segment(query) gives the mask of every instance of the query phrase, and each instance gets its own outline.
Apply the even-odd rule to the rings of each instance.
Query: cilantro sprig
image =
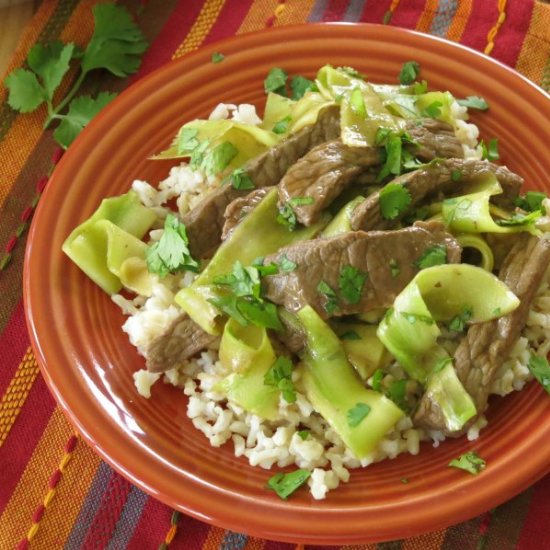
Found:
[[[500,157],[498,145],[498,138],[493,138],[486,143],[483,139],[480,143],[482,152],[482,158],[491,161],[499,161]]]
[[[479,456],[476,451],[472,451],[462,455],[457,458],[452,460],[449,464],[450,467],[461,469],[473,475],[477,475],[486,468],[486,461]]]
[[[338,302],[338,298],[335,292],[325,280],[321,280],[317,287],[317,291],[325,297],[324,310],[331,316],[339,307]]]
[[[462,106],[473,109],[485,111],[488,110],[489,106],[487,102],[483,97],[477,96],[469,96],[464,99],[457,99],[457,103]]]
[[[63,44],[60,40],[45,45],[37,44],[29,51],[27,58],[28,69],[19,68],[11,72],[5,79],[5,84],[9,91],[8,102],[12,108],[22,113],[32,112],[45,103],[48,115],[44,125],[45,129],[55,120],[61,121],[58,130],[54,134],[54,138],[62,147],[67,148],[76,136],[101,109],[114,98],[115,94],[102,93],[95,98],[84,96],[75,101],[74,99],[86,77],[93,70],[104,69],[119,77],[125,77],[136,72],[141,64],[141,56],[148,45],[141,31],[134,22],[130,13],[123,7],[110,3],[97,5],[93,8],[94,30],[92,37],[86,48],[82,51],[73,43]],[[79,63],[80,70],[76,79],[64,98],[54,105],[54,98],[64,78],[73,64]],[[62,112],[69,106],[68,112]]]
[[[473,311],[471,307],[464,307],[462,311],[450,320],[449,329],[455,332],[462,332],[465,330],[467,322],[470,321],[473,316]]]
[[[546,392],[550,394],[550,366],[548,360],[544,357],[532,354],[530,358],[528,364],[529,369],[538,381],[543,387],[546,391]]]
[[[418,260],[414,262],[414,266],[418,267],[419,269],[423,269],[434,266],[441,265],[447,263],[447,249],[445,245],[440,244],[436,244],[426,248],[423,253]]]
[[[313,197],[295,197],[285,202],[279,210],[279,213],[276,218],[278,223],[287,226],[288,230],[293,232],[296,227],[297,221],[296,214],[293,207],[313,204],[314,200]]]
[[[358,269],[350,265],[346,265],[342,269],[339,275],[339,288],[344,300],[351,304],[356,304],[360,302],[362,293],[362,290],[368,275],[362,272]]]
[[[266,373],[264,377],[264,385],[275,387],[280,390],[282,397],[289,403],[294,403],[296,400],[296,393],[292,378],[293,362],[287,357],[280,355]]]
[[[281,499],[285,500],[306,482],[311,474],[310,470],[300,469],[286,474],[281,472],[276,474],[269,479],[267,483],[267,488],[276,492],[276,493]]]
[[[413,83],[416,79],[420,72],[420,64],[415,61],[409,61],[404,63],[400,72],[399,76],[399,80],[402,85],[408,85]]]
[[[287,83],[288,83],[288,73],[280,67],[274,67],[269,72],[264,81],[264,89],[266,94],[270,92],[278,94],[285,97],[288,97]],[[317,88],[314,82],[300,75],[297,75],[292,78],[290,82],[290,95],[293,100],[299,100],[309,91],[317,91]]]
[[[389,183],[383,187],[379,194],[379,203],[382,217],[388,220],[393,220],[405,213],[412,201],[412,198],[409,191],[403,185],[396,183]]]

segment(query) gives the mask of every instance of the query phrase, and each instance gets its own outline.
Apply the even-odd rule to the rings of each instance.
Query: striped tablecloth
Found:
[[[173,548],[214,550],[218,548],[255,550],[292,549],[293,545],[264,541],[210,526],[179,514],[140,491],[100,460],[73,431],[46,388],[32,352],[24,320],[21,281],[26,233],[35,207],[61,154],[49,131],[43,131],[44,110],[20,116],[7,105],[5,88],[0,85],[0,514],[0,549],[21,548],[58,549],[100,548],[125,549]],[[400,26],[441,36],[478,49],[511,66],[547,90],[550,86],[550,4],[532,0],[155,0],[148,1],[124,0],[151,42],[136,80],[168,61],[221,38],[274,26],[323,21],[372,22]],[[363,548],[431,550],[440,548],[502,550],[514,548],[540,550],[550,547],[550,475],[516,498],[468,522],[416,538],[368,546]],[[7,71],[23,65],[27,52],[34,43],[59,39],[85,45],[91,36],[93,22],[91,11],[97,0],[44,0],[26,30]],[[89,85],[91,90],[123,88],[129,84],[99,74]]]

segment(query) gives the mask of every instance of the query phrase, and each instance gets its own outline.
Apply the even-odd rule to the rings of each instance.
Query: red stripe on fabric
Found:
[[[95,550],[98,548],[105,548],[109,542],[132,486],[127,480],[114,471],[103,496],[99,509],[90,526],[82,546],[82,550]]]
[[[471,12],[462,36],[460,42],[465,45],[481,51],[483,51],[487,43],[487,35],[491,28],[496,24],[498,17],[498,8],[496,0],[473,0]]]
[[[382,23],[385,14],[390,8],[391,4],[391,0],[367,0],[367,2],[363,9],[363,11],[360,18],[360,22],[378,23]]]
[[[390,24],[393,26],[397,26],[411,29],[415,29],[420,18],[424,10],[426,2],[425,0],[411,0],[407,2],[400,2],[393,14]]]
[[[252,6],[254,0],[242,0],[238,2],[226,2],[210,31],[204,41],[205,44],[212,43],[227,37],[235,35],[247,14]]]
[[[42,377],[38,376],[31,389],[25,403],[4,443],[0,448],[0,489],[0,514],[3,512],[27,465],[33,452],[47,425],[55,407],[55,401],[50,394]]]
[[[550,476],[549,474],[534,486],[534,490],[527,516],[524,523],[516,550],[539,550],[545,548],[550,548],[550,531],[548,528],[548,519],[550,516],[550,500],[548,496],[550,493]]]
[[[141,550],[145,548],[157,548],[163,542],[171,524],[172,509],[153,498],[149,498],[143,509],[141,516],[126,550]],[[188,516],[181,514],[178,522],[176,536],[170,544],[170,550],[186,550],[190,548],[202,548],[208,534],[209,526]]]
[[[174,52],[191,29],[203,6],[205,0],[198,0],[190,2],[185,0],[180,0],[176,7],[172,12],[167,22],[161,30],[144,56],[140,70],[132,80],[139,79],[170,60]]]
[[[25,320],[23,302],[21,301],[16,307],[4,330],[0,335],[0,398],[4,393],[11,380],[29,345],[29,339],[25,324]]]
[[[491,55],[497,59],[513,67],[514,67],[519,56],[524,39],[529,27],[534,6],[534,0],[524,0],[521,2],[508,2],[506,10],[506,19],[495,39],[495,45]]]
[[[330,0],[329,4],[324,13],[322,17],[322,22],[335,21],[339,21],[344,15],[349,3],[349,0]]]

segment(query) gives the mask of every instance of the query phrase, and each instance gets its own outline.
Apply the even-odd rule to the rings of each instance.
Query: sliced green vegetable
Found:
[[[529,360],[528,367],[537,380],[543,387],[546,391],[546,392],[550,394],[550,366],[548,360],[544,357],[532,354]]]
[[[358,196],[349,202],[342,208],[340,210],[321,233],[321,237],[332,237],[352,230],[351,223],[351,217],[356,207],[366,199],[362,196]]]
[[[486,462],[478,455],[476,451],[472,451],[462,455],[456,459],[453,459],[449,464],[450,467],[461,469],[466,471],[473,475],[477,475],[486,468]]]
[[[427,116],[441,120],[455,127],[455,119],[452,113],[451,106],[454,102],[454,98],[450,92],[434,91],[425,93],[419,96],[416,102],[416,106],[420,113],[422,113]]]

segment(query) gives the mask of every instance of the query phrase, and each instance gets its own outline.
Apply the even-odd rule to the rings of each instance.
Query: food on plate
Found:
[[[421,440],[437,445],[448,436],[476,439],[487,422],[484,415],[490,394],[506,395],[535,377],[548,391],[550,338],[546,329],[550,312],[549,261],[550,202],[542,192],[522,191],[523,178],[498,162],[498,141],[478,142],[478,127],[467,122],[468,108],[488,110],[483,98],[456,99],[449,91],[429,91],[427,82],[418,80],[419,65],[411,62],[404,64],[399,84],[375,84],[350,67],[321,67],[314,81],[273,68],[264,82],[267,98],[262,119],[251,105],[219,104],[207,119],[185,122],[169,147],[153,157],[178,160],[158,189],[137,179],[125,195],[106,199],[92,216],[73,231],[64,244],[63,251],[129,315],[123,328],[147,365],[133,375],[138,392],[146,398],[159,378],[182,389],[188,397],[187,414],[214,447],[232,443],[235,454],[262,468],[295,468],[273,475],[266,486],[285,499],[305,483],[316,500],[350,478],[349,470],[404,453],[418,454]],[[486,466],[483,458],[471,453],[450,463],[477,474]]]

